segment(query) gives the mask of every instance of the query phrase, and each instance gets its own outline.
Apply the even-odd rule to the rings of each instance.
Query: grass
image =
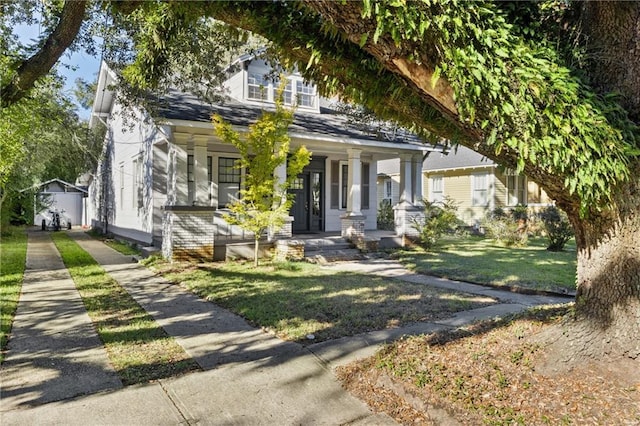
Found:
[[[111,278],[93,258],[65,233],[54,233],[52,237],[74,281],[89,315],[95,325],[99,335],[104,344],[112,364],[125,385],[140,383],[167,377],[197,369],[197,365],[179,345],[148,315],[117,282]]]
[[[256,268],[244,263],[213,263],[196,265],[184,263],[167,263],[156,260],[154,266],[166,278],[176,283],[180,283],[202,297],[241,315],[254,325],[270,330],[283,339],[301,342],[308,341],[306,336],[313,333],[315,342],[376,330],[394,327],[417,321],[426,321],[449,316],[455,312],[489,305],[497,302],[491,298],[436,289],[421,285],[357,274],[324,270],[316,265],[305,263],[292,263],[265,265]]]
[[[107,238],[95,229],[93,229],[85,233],[93,238],[101,241],[110,247],[124,255],[140,255],[141,251],[132,243],[125,242],[110,238]]]
[[[443,239],[433,253],[416,250],[397,252],[394,256],[406,266],[416,272],[469,282],[499,286],[510,286],[536,290],[566,292],[573,292],[576,288],[576,256],[575,243],[571,242],[563,252],[551,252],[546,250],[546,239],[530,239],[527,247],[503,247],[491,240],[479,237],[455,237],[451,236]]]
[[[27,238],[26,234],[22,230],[12,229],[6,232],[0,233],[0,364],[4,359],[4,351],[8,341],[8,336],[11,331],[14,317],[20,295],[26,262]]]

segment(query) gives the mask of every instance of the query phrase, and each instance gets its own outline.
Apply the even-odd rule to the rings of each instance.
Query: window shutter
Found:
[[[369,174],[370,170],[370,164],[362,162],[362,173],[361,180],[362,178],[361,199],[361,209],[369,209],[370,199],[370,178]]]
[[[339,192],[340,188],[339,181],[339,161],[331,161],[331,180],[330,209],[339,209]]]

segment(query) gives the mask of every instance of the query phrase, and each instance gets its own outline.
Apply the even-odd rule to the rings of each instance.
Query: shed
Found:
[[[40,224],[43,218],[41,213],[47,210],[57,210],[64,213],[71,221],[72,225],[86,225],[87,221],[85,215],[86,210],[85,206],[88,193],[86,189],[64,181],[60,179],[52,179],[28,189],[39,189],[35,196],[47,207],[38,211],[34,211],[34,224]]]

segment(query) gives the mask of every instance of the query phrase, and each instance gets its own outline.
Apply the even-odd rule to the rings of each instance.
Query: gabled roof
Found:
[[[55,182],[61,185],[62,187],[71,188],[87,195],[88,191],[80,187],[57,178],[54,178],[42,183],[36,184],[30,187],[24,188],[18,192],[23,192],[34,189],[43,187]]]
[[[449,170],[453,169],[474,168],[495,166],[495,162],[470,149],[463,146],[453,147],[447,154],[434,152],[429,155],[424,162],[423,166],[423,170],[428,171]]]

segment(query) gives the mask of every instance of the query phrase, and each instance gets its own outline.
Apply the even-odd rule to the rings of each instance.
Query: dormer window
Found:
[[[268,70],[262,67],[256,67],[253,69],[250,68],[246,74],[246,100],[252,101],[269,102],[275,102],[280,84],[277,78],[272,79],[268,77]],[[283,101],[285,105],[295,106],[306,109],[317,109],[318,99],[316,88],[313,84],[307,84],[300,76],[294,75],[286,77],[286,84],[282,93]]]
[[[248,90],[247,95],[248,99],[263,100],[268,100],[268,93],[269,83],[262,74],[258,73],[248,73]]]
[[[314,108],[316,100],[315,86],[306,84],[301,80],[296,80],[296,93],[299,106]]]

